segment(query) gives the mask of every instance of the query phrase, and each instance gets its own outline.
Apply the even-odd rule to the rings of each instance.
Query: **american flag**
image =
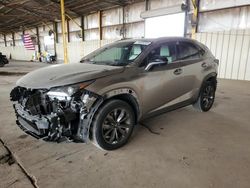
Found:
[[[30,34],[26,34],[22,35],[22,37],[23,43],[25,47],[27,50],[35,50],[35,47],[32,41]]]

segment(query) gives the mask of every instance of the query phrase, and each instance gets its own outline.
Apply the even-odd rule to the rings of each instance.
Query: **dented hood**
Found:
[[[54,87],[72,84],[82,82],[107,76],[123,72],[124,67],[111,66],[102,65],[98,65],[85,63],[75,63],[71,64],[67,64],[53,65],[33,71],[24,76],[17,81],[17,85],[22,87],[36,89],[42,89],[40,88],[49,89]]]

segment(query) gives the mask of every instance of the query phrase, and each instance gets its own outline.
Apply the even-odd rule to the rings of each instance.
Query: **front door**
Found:
[[[154,67],[147,71],[143,69],[140,76],[141,78],[139,82],[142,87],[141,89],[142,93],[141,93],[143,104],[143,113],[147,114],[155,111],[167,106],[175,104],[179,102],[178,97],[182,96],[186,91],[183,82],[182,72],[180,68],[180,64],[177,60],[177,50],[175,42],[171,42],[167,43],[163,43],[159,45],[150,51],[147,57],[144,61],[144,68],[151,62],[155,61],[156,59],[160,59],[167,62],[165,65],[158,66],[154,66]]]

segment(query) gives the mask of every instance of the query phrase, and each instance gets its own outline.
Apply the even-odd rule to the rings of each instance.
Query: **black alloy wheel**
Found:
[[[201,104],[203,111],[208,111],[212,106],[214,102],[215,94],[215,89],[213,85],[211,84],[207,84],[204,89],[201,98],[202,96],[201,101],[202,104]]]
[[[194,107],[200,111],[205,112],[209,111],[213,105],[215,98],[215,93],[216,87],[214,83],[209,81],[206,81],[201,89],[200,94],[198,99],[193,105]]]
[[[133,110],[130,105],[129,106],[126,102],[119,100],[111,100],[102,106],[98,111],[93,121],[93,127],[92,134],[93,140],[95,144],[103,149],[108,150],[112,150],[121,147],[126,144],[130,137],[132,133],[135,123],[135,116]]]

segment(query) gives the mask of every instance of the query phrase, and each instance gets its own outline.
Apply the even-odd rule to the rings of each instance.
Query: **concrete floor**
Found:
[[[203,188],[213,187],[220,188],[250,188],[250,113],[249,109],[250,103],[250,82],[239,81],[219,80],[218,89],[214,106],[210,112],[204,113],[197,112],[191,107],[183,108],[148,120],[143,123],[159,134],[153,134],[147,129],[139,125],[129,143],[124,147],[118,150],[110,152],[103,151],[90,144],[63,143],[59,144],[40,141],[24,134],[15,124],[15,116],[9,98],[9,93],[15,82],[20,77],[14,76],[0,76],[0,138],[10,150],[18,160],[13,165],[0,164],[0,187],[34,187],[18,166],[12,166],[19,163],[33,178],[39,187],[92,187],[96,188],[115,187],[123,188],[132,187],[146,187]]]
[[[29,62],[19,61],[11,60],[9,64],[7,64],[3,67],[0,68],[0,75],[6,75],[10,74],[15,75],[20,75],[25,74],[29,72],[38,68],[41,68],[49,65],[51,64],[36,62]]]

